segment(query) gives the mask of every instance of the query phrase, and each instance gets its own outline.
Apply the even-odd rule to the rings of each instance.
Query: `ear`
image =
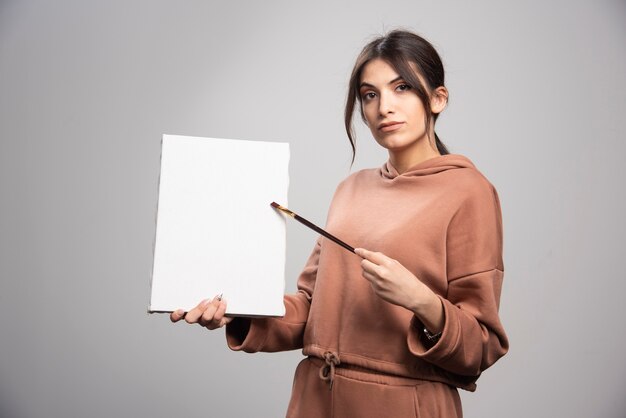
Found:
[[[449,94],[445,86],[440,86],[432,92],[430,101],[431,109],[433,113],[440,113],[444,110],[447,105],[448,98]]]

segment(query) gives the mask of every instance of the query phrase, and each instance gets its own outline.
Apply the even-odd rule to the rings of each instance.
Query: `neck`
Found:
[[[426,140],[427,141],[420,141],[413,147],[400,150],[389,150],[389,158],[390,162],[400,175],[402,174],[412,167],[428,159],[441,155],[435,145]]]

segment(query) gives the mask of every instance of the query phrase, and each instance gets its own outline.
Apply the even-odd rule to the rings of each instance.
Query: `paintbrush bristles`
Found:
[[[296,214],[288,209],[280,205],[275,202],[273,202],[272,201],[271,206],[282,211],[288,215],[294,218]]]

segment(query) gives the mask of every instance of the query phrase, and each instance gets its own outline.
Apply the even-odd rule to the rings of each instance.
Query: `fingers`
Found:
[[[379,265],[372,262],[366,259],[363,259],[360,264],[364,271],[370,272],[371,273],[375,273],[376,271],[379,267]]]
[[[206,327],[213,330],[215,324],[213,322],[218,306],[220,302],[214,299],[211,302],[198,320],[198,323],[202,326]]]
[[[393,278],[394,265],[397,261],[381,253],[358,248],[354,251],[363,257],[361,261],[362,272],[362,276],[371,283],[375,290],[379,290],[386,286],[383,284]]]
[[[360,263],[363,271],[362,273],[365,278],[370,281],[376,280],[377,276],[381,278],[386,275],[387,270],[385,266],[377,264],[365,258]]]
[[[364,271],[362,274],[362,278],[363,277],[368,281],[369,281],[372,286],[377,286],[379,281],[378,278],[379,277],[375,275]]]
[[[223,326],[230,321],[226,321],[224,316],[226,309],[226,305],[225,301],[218,299],[214,299],[205,311],[199,321],[199,324],[209,329],[214,329],[219,328]]]
[[[226,304],[224,301],[220,301],[218,306],[213,316],[211,326],[214,327],[209,329],[219,328],[225,325],[230,322],[233,318],[228,318],[224,316],[226,311]]]
[[[388,262],[392,260],[392,259],[388,257],[383,253],[370,251],[362,248],[356,248],[355,253],[360,256],[365,260],[367,260],[375,264],[380,265]]]
[[[218,295],[212,299],[206,299],[201,302],[195,307],[186,313],[181,309],[176,310],[170,314],[170,320],[173,322],[177,322],[183,319],[189,324],[194,324],[196,323],[209,329],[213,329],[220,328],[228,323],[233,319],[225,317],[226,307],[227,307],[226,302],[222,299],[222,295]]]
[[[195,307],[189,311],[187,313],[185,317],[185,321],[190,324],[197,323],[199,319],[212,301],[210,299],[206,299],[201,302]]]
[[[213,318],[216,321],[221,321],[224,317],[226,310],[226,305],[225,301],[220,301]]]
[[[170,320],[174,323],[178,322],[179,321],[185,317],[185,313],[184,310],[180,309],[177,310],[171,313],[170,318]]]
[[[231,322],[234,318],[232,317],[223,317],[220,323],[220,327],[224,326]]]
[[[365,275],[365,273],[375,273],[376,266],[380,263],[374,262],[372,258],[376,257],[374,252],[360,248],[355,248],[355,253],[364,259],[360,263]]]

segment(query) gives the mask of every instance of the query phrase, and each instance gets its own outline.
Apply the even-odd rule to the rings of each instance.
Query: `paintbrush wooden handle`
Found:
[[[303,224],[314,230],[327,238],[331,240],[350,251],[354,254],[354,248],[322,229],[318,227],[312,223],[307,220],[296,214],[294,218]]]
[[[282,206],[275,202],[271,202],[271,206],[294,218],[296,220],[317,232],[353,253],[355,253],[354,248],[319,227],[302,217],[298,215],[294,212]]]

